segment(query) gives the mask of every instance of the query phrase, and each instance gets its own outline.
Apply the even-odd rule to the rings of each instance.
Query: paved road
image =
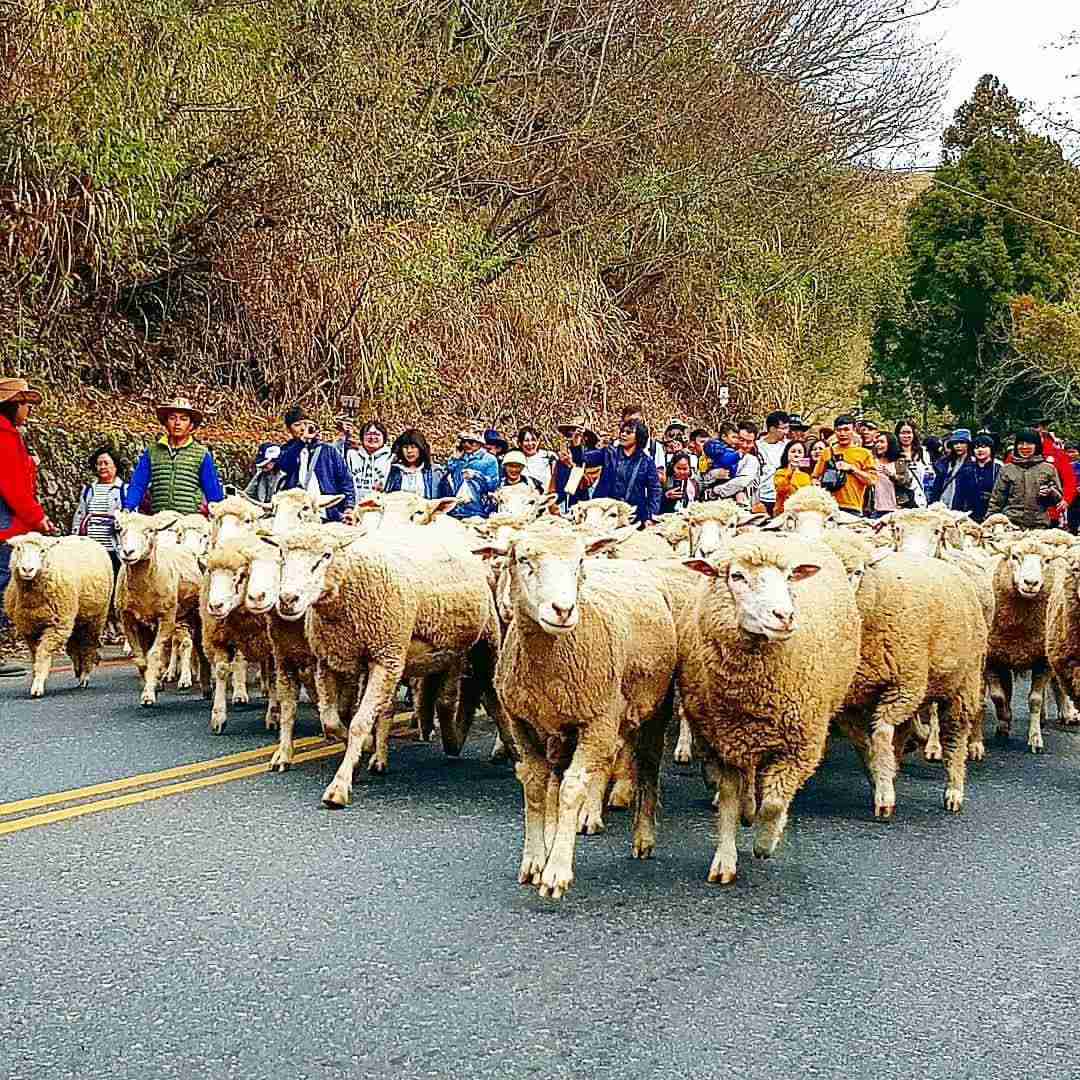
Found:
[[[627,819],[613,816],[607,835],[581,842],[575,888],[557,905],[516,884],[521,812],[519,789],[508,769],[486,763],[487,739],[473,736],[462,761],[448,761],[432,746],[396,742],[388,778],[359,780],[352,808],[333,814],[318,806],[332,760],[0,838],[0,1078],[313,1077],[477,1077],[830,1076],[881,1078],[1065,1076],[1077,1074],[1078,870],[1080,866],[1080,736],[1049,728],[1045,757],[1028,755],[1019,736],[972,771],[966,812],[945,817],[940,769],[916,763],[900,778],[900,818],[887,826],[869,820],[866,784],[849,748],[839,744],[800,799],[777,858],[755,863],[743,835],[739,883],[725,890],[704,882],[713,847],[708,802],[698,776],[667,769],[661,847],[650,864],[630,860]],[[243,710],[222,739],[208,736],[204,705],[170,691],[156,712],[137,708],[132,674],[113,669],[89,692],[70,691],[62,675],[51,697],[31,703],[22,686],[0,683],[1,802],[234,752],[265,743],[259,709]]]

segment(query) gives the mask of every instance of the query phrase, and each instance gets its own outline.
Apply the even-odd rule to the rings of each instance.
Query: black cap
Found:
[[[789,428],[793,431],[805,431],[809,430],[809,426],[799,414],[790,414],[789,419]]]

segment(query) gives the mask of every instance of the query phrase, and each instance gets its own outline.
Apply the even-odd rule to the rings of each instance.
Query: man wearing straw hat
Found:
[[[137,510],[143,505],[144,497],[149,493],[149,512],[174,511],[181,514],[201,512],[205,504],[223,500],[224,493],[210,450],[193,438],[193,431],[203,422],[203,413],[187,399],[181,397],[159,405],[155,411],[166,432],[144,452],[132,476],[124,506],[126,510]]]
[[[41,394],[19,378],[0,378],[0,629],[10,625],[3,608],[3,595],[10,578],[11,547],[5,541],[16,536],[35,531],[52,534],[59,531],[48,518],[36,495],[36,466],[27,449],[19,430],[28,418],[31,406],[42,402]],[[26,668],[18,664],[0,664],[0,676],[16,676],[26,673]]]

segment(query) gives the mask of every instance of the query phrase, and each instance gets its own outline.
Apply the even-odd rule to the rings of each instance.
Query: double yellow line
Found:
[[[217,758],[66,791],[0,804],[0,820],[0,832],[0,836],[108,810],[120,808],[259,775],[268,771],[270,758],[277,748],[275,744]],[[320,736],[296,740],[295,749],[304,751],[294,756],[294,765],[342,754],[345,745],[336,742],[328,745]]]

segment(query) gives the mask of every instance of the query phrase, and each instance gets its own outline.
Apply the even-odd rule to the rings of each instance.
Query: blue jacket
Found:
[[[150,486],[152,468],[149,449],[141,455],[123,499],[123,509],[138,511]],[[219,502],[226,497],[211,454],[208,449],[200,466],[199,486],[207,503]]]
[[[625,456],[620,446],[606,448],[603,472],[594,497],[609,497],[624,501],[637,508],[637,522],[641,524],[654,519],[660,512],[661,490],[658,472],[653,459],[639,449],[626,464],[628,471],[623,481],[618,480],[618,459]],[[628,484],[628,489],[622,490],[623,484]]]
[[[992,459],[984,467],[975,462],[973,466],[975,479],[977,505],[972,515],[974,520],[981,523],[987,517],[990,497],[1001,470],[1001,465]]]
[[[443,475],[442,469],[434,464],[422,470],[424,493],[424,498],[433,499],[438,497],[439,490]],[[401,491],[403,471],[399,463],[392,461],[384,490],[387,493]]]
[[[470,454],[457,456],[450,459],[441,482],[439,493],[441,497],[457,496],[465,479],[464,472],[470,471],[469,483],[473,491],[473,498],[451,511],[451,516],[460,518],[473,517],[488,517],[492,510],[492,504],[488,496],[498,488],[500,480],[498,460],[486,450],[480,449]]]
[[[346,509],[352,508],[355,502],[353,479],[341,455],[332,444],[317,441],[307,444],[293,438],[284,445],[277,462],[277,468],[285,477],[281,490],[294,489],[302,486],[300,478],[301,451],[307,446],[313,453],[318,451],[314,471],[322,495],[345,495],[344,501],[326,511],[327,520],[338,521]]]
[[[980,503],[974,461],[968,457],[961,467],[953,483],[952,502],[952,510],[974,513],[978,511]],[[935,475],[931,491],[928,499],[931,504],[941,499],[951,465],[951,458],[945,457],[934,464]]]

